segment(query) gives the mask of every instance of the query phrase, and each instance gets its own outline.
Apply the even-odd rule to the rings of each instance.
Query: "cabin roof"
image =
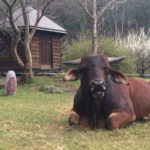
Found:
[[[40,30],[53,32],[66,34],[67,32],[66,30],[57,24],[53,21],[48,18],[49,17],[43,16],[40,21],[38,25],[37,30]],[[31,28],[34,26],[37,16],[37,10],[33,8],[30,5],[29,7],[28,5],[27,10],[29,22],[30,29]],[[18,9],[13,13],[15,22],[17,26],[22,27],[24,27],[24,22],[22,14],[22,9],[20,8]],[[10,27],[10,25],[8,20],[7,18],[7,23],[5,25],[9,27]]]

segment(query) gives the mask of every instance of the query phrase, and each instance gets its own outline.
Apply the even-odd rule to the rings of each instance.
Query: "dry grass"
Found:
[[[73,95],[72,91],[75,91],[80,82],[62,83],[60,78],[51,79],[48,77],[36,77],[35,83],[27,86],[23,86],[18,88],[17,96],[13,97],[8,97],[4,96],[4,91],[0,90],[0,150],[65,150],[118,150],[149,150],[150,146],[150,122],[144,123],[136,122],[125,128],[114,130],[116,131],[109,131],[105,129],[101,129],[94,131],[82,128],[78,126],[68,126],[68,118],[69,112],[72,106]],[[64,90],[62,94],[46,94],[37,90],[40,85],[50,83],[59,86]],[[70,94],[69,89],[72,89]]]

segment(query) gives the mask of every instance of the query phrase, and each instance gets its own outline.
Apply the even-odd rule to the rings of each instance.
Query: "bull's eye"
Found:
[[[85,82],[87,79],[87,75],[88,69],[84,67],[85,68],[82,68],[80,72],[81,74],[81,82]]]
[[[86,75],[88,71],[88,69],[84,67],[82,67],[80,72],[84,75]]]
[[[109,74],[109,68],[107,67],[104,68],[105,74]]]

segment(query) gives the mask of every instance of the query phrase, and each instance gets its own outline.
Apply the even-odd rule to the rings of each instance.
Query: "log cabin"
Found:
[[[33,71],[36,72],[48,71],[49,72],[59,72],[61,69],[61,41],[62,37],[66,34],[66,30],[45,16],[43,16],[39,23],[36,31],[30,45],[32,57],[33,65]],[[20,71],[20,67],[19,66],[14,60],[11,54],[11,50],[10,48],[11,42],[9,34],[5,33],[1,27],[0,34],[0,72],[6,72],[11,69],[19,72]],[[33,28],[36,18],[37,14],[37,10],[33,9],[32,7],[28,7],[28,12],[29,26],[31,30]],[[17,26],[23,30],[24,28],[24,23],[21,9],[19,9],[14,12],[14,18],[17,18],[15,22]],[[23,61],[24,62],[25,62],[23,46],[20,41],[18,45],[18,49],[17,50],[19,55]],[[8,27],[6,28],[9,28],[9,22],[7,20],[7,23],[5,23]],[[22,34],[24,34],[23,31]]]

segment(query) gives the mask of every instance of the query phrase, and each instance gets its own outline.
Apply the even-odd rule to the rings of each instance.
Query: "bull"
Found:
[[[74,98],[74,103],[69,117],[69,121],[70,125],[76,124],[93,129],[100,128],[104,125],[111,130],[122,127],[134,121],[150,114],[150,84],[142,79],[133,78],[129,78],[121,72],[110,67],[110,64],[113,63],[118,62],[124,59],[125,57],[114,58],[110,58],[104,55],[96,54],[90,54],[80,59],[64,62],[64,64],[78,64],[79,67],[69,70],[66,74],[64,78],[66,81],[72,80],[76,80],[80,79],[81,83],[79,88]]]

